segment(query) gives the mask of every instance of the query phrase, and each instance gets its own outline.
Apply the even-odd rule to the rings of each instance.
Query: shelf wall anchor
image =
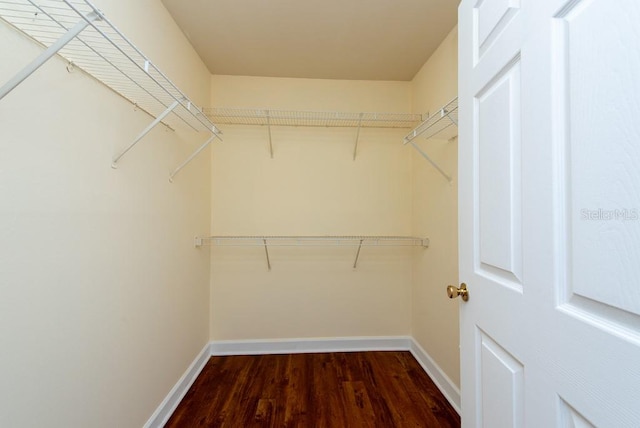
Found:
[[[45,50],[34,60],[0,88],[0,99],[4,98],[11,91],[32,74],[79,34],[93,21],[101,19],[100,15],[94,11],[84,16],[79,22]]]

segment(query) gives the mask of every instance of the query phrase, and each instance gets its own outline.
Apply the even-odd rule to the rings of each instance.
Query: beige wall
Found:
[[[226,127],[225,144],[217,144],[213,152],[212,231],[219,235],[308,234],[410,234],[430,237],[432,246],[427,250],[410,250],[414,260],[408,268],[405,249],[380,251],[364,258],[356,272],[350,269],[352,251],[341,249],[271,249],[273,272],[267,272],[261,248],[212,249],[211,338],[218,340],[335,336],[412,334],[455,384],[459,385],[458,302],[446,299],[445,285],[457,283],[457,142],[437,139],[418,142],[455,179],[451,185],[416,152],[399,144],[404,131],[364,131],[357,162],[350,161],[354,130],[345,129],[273,128],[275,159],[269,159],[267,130],[259,127]],[[412,82],[365,82],[214,76],[212,82],[212,101],[215,106],[310,110],[434,112],[457,95],[457,29],[455,27]]]
[[[219,235],[411,235],[411,152],[400,143],[406,130],[361,130],[357,161],[351,160],[356,129],[274,127],[272,131],[275,157],[269,158],[267,129],[262,127],[225,126],[225,143],[216,144],[212,153],[212,232]],[[211,297],[211,338],[217,340],[316,337],[405,335],[410,334],[411,249],[364,248],[357,269],[352,269],[356,248],[274,248],[270,249],[272,272],[267,271],[263,248],[257,247],[218,248],[212,249]],[[333,111],[385,111],[408,112],[411,106],[409,82],[368,82],[214,76],[212,82],[212,98],[214,106]]]
[[[0,102],[0,287],[0,427],[142,427],[208,340],[209,252],[193,249],[193,235],[208,232],[210,219],[210,159],[206,153],[169,184],[167,173],[194,149],[199,141],[184,141],[160,126],[121,160],[119,170],[109,168],[114,151],[127,145],[152,119],[81,72],[67,73],[64,61],[54,58]],[[209,94],[210,76],[158,1],[100,1],[106,13],[147,54],[201,103]],[[0,85],[38,54],[41,48],[0,24]]]
[[[457,235],[457,141],[417,139],[418,143],[454,180],[450,185],[416,150],[413,157],[413,230],[416,234],[429,236],[431,243],[429,250],[416,255],[413,267],[412,312],[412,335],[456,385],[460,385],[459,366],[459,332],[458,309],[459,299],[451,301],[446,297],[445,287],[449,284],[457,284],[458,272]],[[413,109],[415,113],[433,112],[457,96],[457,26],[451,32],[413,80]]]

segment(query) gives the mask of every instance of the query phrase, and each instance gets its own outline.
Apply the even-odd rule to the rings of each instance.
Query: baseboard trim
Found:
[[[294,353],[338,352],[387,351],[410,351],[456,411],[460,414],[460,392],[458,388],[418,343],[411,336],[391,336],[387,337],[358,337],[251,340],[212,341],[205,346],[144,426],[144,428],[159,428],[164,426],[204,367],[210,356],[286,354]]]
[[[191,364],[150,418],[144,426],[144,428],[159,428],[164,426],[192,385],[204,367],[211,355],[211,345],[208,343],[202,350]]]
[[[410,348],[409,350],[442,393],[460,416],[461,413],[460,400],[460,390],[419,344],[415,339],[411,338]]]
[[[255,355],[301,353],[330,352],[348,352],[394,350],[410,350],[411,339],[409,336],[394,336],[390,337],[353,337],[331,338],[312,338],[290,339],[219,341],[211,341],[211,353],[216,356],[231,355]]]

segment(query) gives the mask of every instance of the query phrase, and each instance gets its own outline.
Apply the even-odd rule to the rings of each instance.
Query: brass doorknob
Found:
[[[461,283],[460,287],[458,288],[450,284],[447,288],[447,294],[450,299],[454,299],[460,295],[463,301],[468,301],[469,297],[467,287],[465,283]]]

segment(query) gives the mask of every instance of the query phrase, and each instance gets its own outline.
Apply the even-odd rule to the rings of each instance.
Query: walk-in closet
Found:
[[[0,2],[0,83],[2,223],[1,315],[3,379],[1,426],[162,426],[211,355],[409,350],[445,394],[447,406],[459,407],[457,302],[448,300],[442,284],[457,283],[456,222],[457,50],[456,5],[447,5],[433,21],[429,37],[403,78],[343,76],[317,77],[218,72],[207,67],[183,18],[192,6],[160,1],[11,0]],[[237,17],[244,7],[230,3],[219,5],[236,24],[261,25],[257,16]],[[261,52],[250,49],[237,55],[259,58]],[[336,9],[332,6],[313,5],[310,10]],[[260,6],[272,15],[279,6]],[[246,37],[247,28],[237,28],[237,37]],[[375,14],[389,11],[378,3]],[[355,21],[352,10],[344,19]]]
[[[632,116],[639,110],[628,94],[637,94],[638,57],[627,53],[640,7],[628,0],[624,14],[603,1],[339,0],[310,1],[48,0],[0,0],[0,427],[323,426],[459,426],[461,415],[464,426],[551,426],[551,418],[562,426],[621,426],[640,419],[637,408],[639,298],[630,273],[637,272],[638,229],[635,184],[638,128]],[[601,217],[603,212],[630,214],[623,222]]]

